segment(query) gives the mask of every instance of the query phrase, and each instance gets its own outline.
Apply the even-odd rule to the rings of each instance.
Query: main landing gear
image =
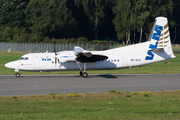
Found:
[[[86,63],[84,63],[84,70],[82,70],[82,68],[80,66],[78,62],[76,62],[79,67],[81,71],[80,72],[80,76],[84,77],[82,78],[87,78],[88,76],[87,72],[86,71]]]
[[[80,76],[84,77],[82,78],[87,78],[88,76],[88,74],[86,72],[82,71],[80,72]]]
[[[15,69],[16,74],[15,75],[18,79],[20,76],[19,72],[18,74],[19,70],[17,69]]]

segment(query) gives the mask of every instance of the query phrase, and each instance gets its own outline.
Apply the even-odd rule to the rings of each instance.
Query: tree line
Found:
[[[179,13],[180,11],[180,1],[174,0],[0,0],[0,42],[19,42],[30,43],[34,42],[38,43],[45,42],[84,42],[93,41],[97,42],[99,40],[120,42],[124,44],[132,44],[140,42],[146,41],[148,37],[154,22],[155,18],[159,16],[163,16],[168,18],[170,29],[171,39],[173,43],[180,43],[179,37],[180,27],[179,23],[180,23]]]

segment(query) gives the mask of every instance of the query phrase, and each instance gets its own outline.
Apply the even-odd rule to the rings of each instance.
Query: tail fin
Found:
[[[154,59],[152,57],[153,52],[152,54],[151,51],[154,52],[154,51],[159,52],[165,52],[172,58],[174,58],[175,57],[172,51],[171,44],[169,29],[168,24],[167,18],[163,17],[157,17],[155,20],[154,24],[149,37],[148,41],[150,41],[149,49],[147,54],[151,56],[146,56],[146,60],[150,60]]]

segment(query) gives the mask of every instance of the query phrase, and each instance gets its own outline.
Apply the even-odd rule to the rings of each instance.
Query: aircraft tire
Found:
[[[14,75],[18,78],[21,76],[19,75],[21,74],[17,73]]]
[[[87,78],[88,76],[89,75],[85,72],[81,74],[83,75],[82,76],[83,78]]]

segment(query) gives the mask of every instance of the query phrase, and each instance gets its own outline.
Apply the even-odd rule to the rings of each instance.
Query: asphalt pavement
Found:
[[[70,93],[78,93],[99,92],[107,92],[110,90],[132,91],[159,91],[164,90],[162,91],[180,90],[180,74],[116,74],[114,75],[89,75],[88,78],[83,78],[78,75],[23,75],[22,74],[20,78],[17,78],[13,75],[0,75],[0,96],[26,95],[41,95],[53,93],[61,94]]]

